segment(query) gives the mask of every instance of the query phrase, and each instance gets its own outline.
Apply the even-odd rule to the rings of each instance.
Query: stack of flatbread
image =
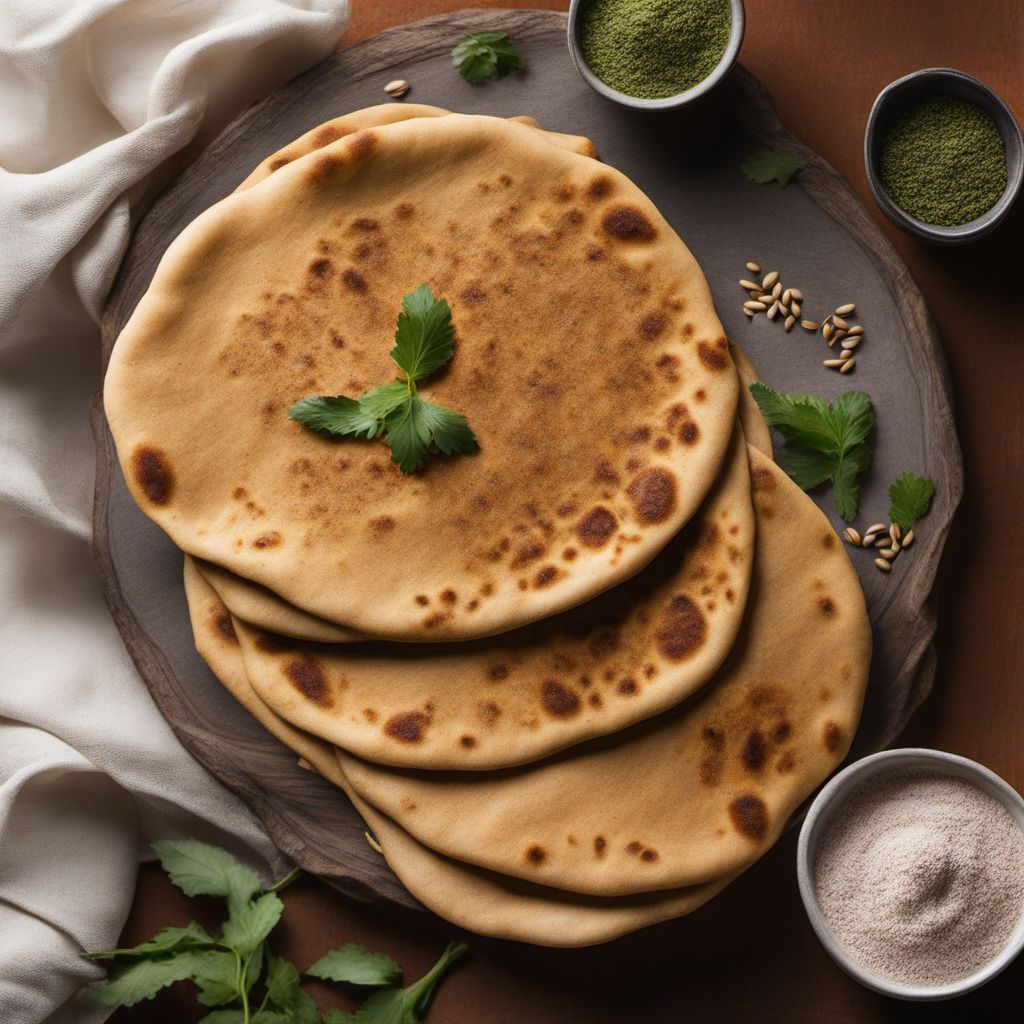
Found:
[[[756,861],[778,837],[795,810],[844,758],[859,718],[872,643],[859,582],[827,519],[772,461],[769,436],[746,389],[754,370],[724,336],[699,264],[646,196],[622,174],[598,162],[588,140],[543,131],[527,117],[508,120],[395,104],[350,114],[319,127],[260,164],[232,195],[198,217],[172,245],[115,347],[105,385],[105,407],[133,497],[185,552],[185,584],[197,647],[223,685],[306,764],[345,790],[408,890],[441,915],[478,932],[547,945],[589,945],[696,909]],[[328,439],[287,418],[289,406],[307,395],[357,394],[394,376],[389,354],[402,295],[425,282],[452,307],[457,353],[422,393],[466,415],[480,443],[477,454],[433,458],[415,475],[402,474],[382,441]]]

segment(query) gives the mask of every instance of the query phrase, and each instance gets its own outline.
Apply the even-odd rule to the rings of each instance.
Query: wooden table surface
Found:
[[[895,229],[872,204],[863,170],[861,150],[865,121],[874,96],[892,79],[924,66],[952,66],[974,74],[996,90],[1024,123],[1024,6],[1013,0],[746,0],[747,28],[740,59],[769,88],[786,125],[845,175],[907,262],[934,313],[950,366],[966,467],[966,492],[938,578],[938,673],[934,693],[905,732],[905,743],[946,749],[982,761],[1024,791],[1024,630],[1021,619],[1024,548],[1017,526],[1024,503],[1024,386],[1015,371],[1024,341],[1019,239],[1024,233],[1024,200],[991,237],[969,246],[944,250],[919,243]],[[428,1019],[431,1024],[618,1024],[634,1022],[875,1022],[899,1020],[1003,1019],[998,1008],[1018,999],[1024,979],[1024,957],[987,988],[945,1007],[895,1002],[870,993],[842,974],[818,945],[799,901],[794,868],[795,835],[791,834],[732,887],[697,914],[589,951],[550,951],[470,937],[473,955],[442,988]],[[328,948],[354,940],[391,953],[413,978],[425,971],[456,929],[428,915],[355,905],[310,878],[288,890],[284,920],[275,935],[275,947],[303,969]],[[183,924],[198,910],[149,865],[140,872],[136,900],[120,944],[136,943],[166,924]],[[397,24],[468,5],[454,0],[352,0],[353,17],[343,45]],[[115,1015],[118,1024],[198,1021],[192,986],[178,985],[155,1001]],[[567,7],[567,2],[474,1],[472,7]],[[308,987],[323,1007],[347,1004],[328,985]],[[217,925],[217,907],[214,903],[197,907],[205,923]]]

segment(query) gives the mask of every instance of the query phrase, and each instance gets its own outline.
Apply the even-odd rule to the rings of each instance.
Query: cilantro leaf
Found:
[[[343,396],[310,396],[296,402],[288,409],[288,418],[302,423],[313,430],[338,436],[352,436],[372,439],[380,435],[383,428],[382,421],[363,406],[361,401]]]
[[[267,992],[267,1001],[272,1008],[284,1015],[284,1019],[291,1024],[319,1024],[319,1014],[315,1002],[300,986],[299,972],[290,961],[267,952],[267,972],[265,980]],[[258,1014],[254,1021],[258,1023],[260,1019]]]
[[[417,381],[433,373],[450,360],[453,354],[454,332],[451,321],[451,310],[446,300],[435,298],[428,285],[422,284],[413,292],[403,296],[403,311],[399,314],[396,326],[395,345],[390,354],[399,367],[405,371],[411,381]]]
[[[190,952],[181,952],[165,958],[139,960],[116,972],[109,980],[87,988],[85,999],[95,1005],[110,1007],[131,1006],[141,1001],[151,999],[162,989],[173,983],[190,977],[194,968],[194,954]]]
[[[750,180],[756,183],[765,183],[776,181],[781,187],[785,187],[793,177],[805,169],[806,161],[797,154],[782,149],[764,149],[756,152],[749,156],[741,166],[742,173]]]
[[[255,952],[258,947],[277,924],[283,911],[283,903],[275,893],[267,892],[257,899],[234,908],[223,927],[223,942],[237,951],[240,956],[244,958]]]
[[[453,62],[464,79],[476,85],[493,77],[500,77],[511,71],[525,68],[525,61],[519,48],[509,40],[507,32],[486,32],[468,35],[452,49]]]
[[[398,965],[386,954],[371,951],[359,944],[350,943],[328,952],[307,970],[307,975],[326,980],[371,986],[390,986],[401,985],[402,973]]]
[[[164,840],[154,843],[153,847],[172,882],[189,896],[208,895],[227,897],[231,902],[242,903],[261,889],[262,885],[259,875],[223,849],[194,840]]]
[[[194,921],[183,927],[167,927],[156,933],[153,937],[134,947],[122,948],[99,952],[82,954],[83,958],[94,960],[118,957],[127,958],[151,957],[163,953],[205,948],[213,945],[214,941],[204,929]]]
[[[874,426],[874,413],[869,397],[861,392],[849,392],[837,397],[831,404],[816,396],[799,394],[782,394],[759,382],[750,385],[750,389],[768,425],[779,431],[786,440],[779,460],[796,484],[806,491],[830,480],[833,486],[837,512],[847,522],[856,517],[859,498],[859,477],[870,465],[873,453],[870,437]]]
[[[200,991],[198,999],[201,1005],[213,1007],[221,1006],[238,998],[238,962],[235,953],[221,950],[202,953],[195,958],[192,977]]]
[[[890,522],[898,523],[904,531],[908,530],[916,521],[925,517],[930,509],[935,490],[933,481],[928,478],[920,477],[911,472],[906,472],[889,487],[890,506],[889,515]]]

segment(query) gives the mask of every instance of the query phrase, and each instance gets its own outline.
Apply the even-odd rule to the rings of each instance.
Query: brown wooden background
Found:
[[[933,311],[949,359],[966,468],[966,492],[939,575],[938,674],[934,693],[905,733],[905,743],[948,749],[983,762],[1024,790],[1024,542],[1020,522],[1024,504],[1024,380],[1019,370],[1024,352],[1024,200],[992,236],[969,247],[942,250],[914,241],[891,226],[870,200],[860,153],[866,116],[877,92],[892,79],[923,66],[952,66],[974,74],[996,90],[1024,122],[1024,3],[1011,0],[746,0],[747,32],[740,58],[770,90],[785,124],[845,175],[905,258]],[[828,1022],[835,1024],[912,1020],[1003,1019],[1002,1006],[1018,1005],[1024,978],[1024,957],[986,989],[945,1007],[896,1003],[864,990],[838,970],[817,943],[798,898],[794,869],[795,834],[790,834],[753,870],[695,917],[648,930],[606,947],[581,951],[547,951],[470,937],[473,955],[443,987],[429,1018],[430,1024],[619,1024],[629,1022]],[[287,891],[285,919],[275,935],[275,947],[303,969],[329,947],[356,940],[391,953],[413,978],[427,969],[456,929],[426,915],[356,906],[310,878]],[[217,905],[185,900],[152,865],[143,868],[122,944],[138,942],[163,925],[185,922],[198,912],[206,924],[217,925]],[[352,0],[353,17],[342,46],[395,24],[466,6],[456,0]],[[155,1001],[115,1015],[116,1024],[186,1024],[199,1019],[191,986],[179,985]],[[477,0],[472,6],[567,8],[565,0]],[[324,1007],[349,1004],[326,985],[308,987]]]

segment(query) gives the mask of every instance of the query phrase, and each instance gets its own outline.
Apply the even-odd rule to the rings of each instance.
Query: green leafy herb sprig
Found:
[[[889,488],[890,507],[889,512],[889,521],[898,524],[904,532],[909,530],[915,522],[925,517],[929,512],[936,488],[932,480],[918,476],[911,472],[905,472]]]
[[[464,415],[420,398],[416,384],[437,371],[451,359],[454,351],[454,334],[448,302],[435,297],[428,285],[423,284],[403,297],[403,307],[396,324],[395,346],[389,354],[405,375],[368,391],[357,399],[344,396],[310,396],[289,407],[288,416],[315,431],[332,435],[371,439],[384,435],[392,453],[392,459],[407,475],[420,468],[432,450],[448,455],[477,451],[478,442]]]
[[[747,158],[741,166],[742,173],[751,181],[762,184],[774,181],[784,188],[792,179],[806,168],[806,161],[797,154],[782,149],[766,149],[755,152]]]
[[[838,514],[849,523],[857,514],[860,486],[858,478],[870,465],[873,454],[871,436],[874,425],[874,411],[869,397],[862,392],[854,391],[840,395],[831,403],[812,395],[778,393],[762,383],[752,383],[750,389],[768,425],[778,430],[786,438],[780,461],[789,476],[805,491],[831,480]]]
[[[308,969],[307,975],[371,990],[354,1014],[332,1008],[322,1018],[313,999],[300,986],[300,973],[293,964],[269,951],[268,940],[284,909],[278,893],[300,874],[297,869],[265,890],[258,875],[223,849],[192,840],[166,840],[153,845],[172,882],[190,896],[218,896],[227,900],[228,916],[215,936],[194,922],[184,927],[168,927],[136,947],[85,954],[87,959],[111,961],[108,980],[88,986],[84,991],[86,1001],[106,1007],[130,1006],[151,998],[170,984],[188,979],[196,983],[200,1005],[212,1008],[200,1024],[419,1024],[446,970],[468,949],[464,944],[451,943],[432,969],[421,979],[404,988],[401,968],[389,957],[352,943],[330,951]]]
[[[509,72],[524,69],[526,64],[521,52],[515,44],[510,41],[506,32],[485,32],[468,35],[452,49],[453,63],[466,81],[478,84],[495,77],[501,77]]]

